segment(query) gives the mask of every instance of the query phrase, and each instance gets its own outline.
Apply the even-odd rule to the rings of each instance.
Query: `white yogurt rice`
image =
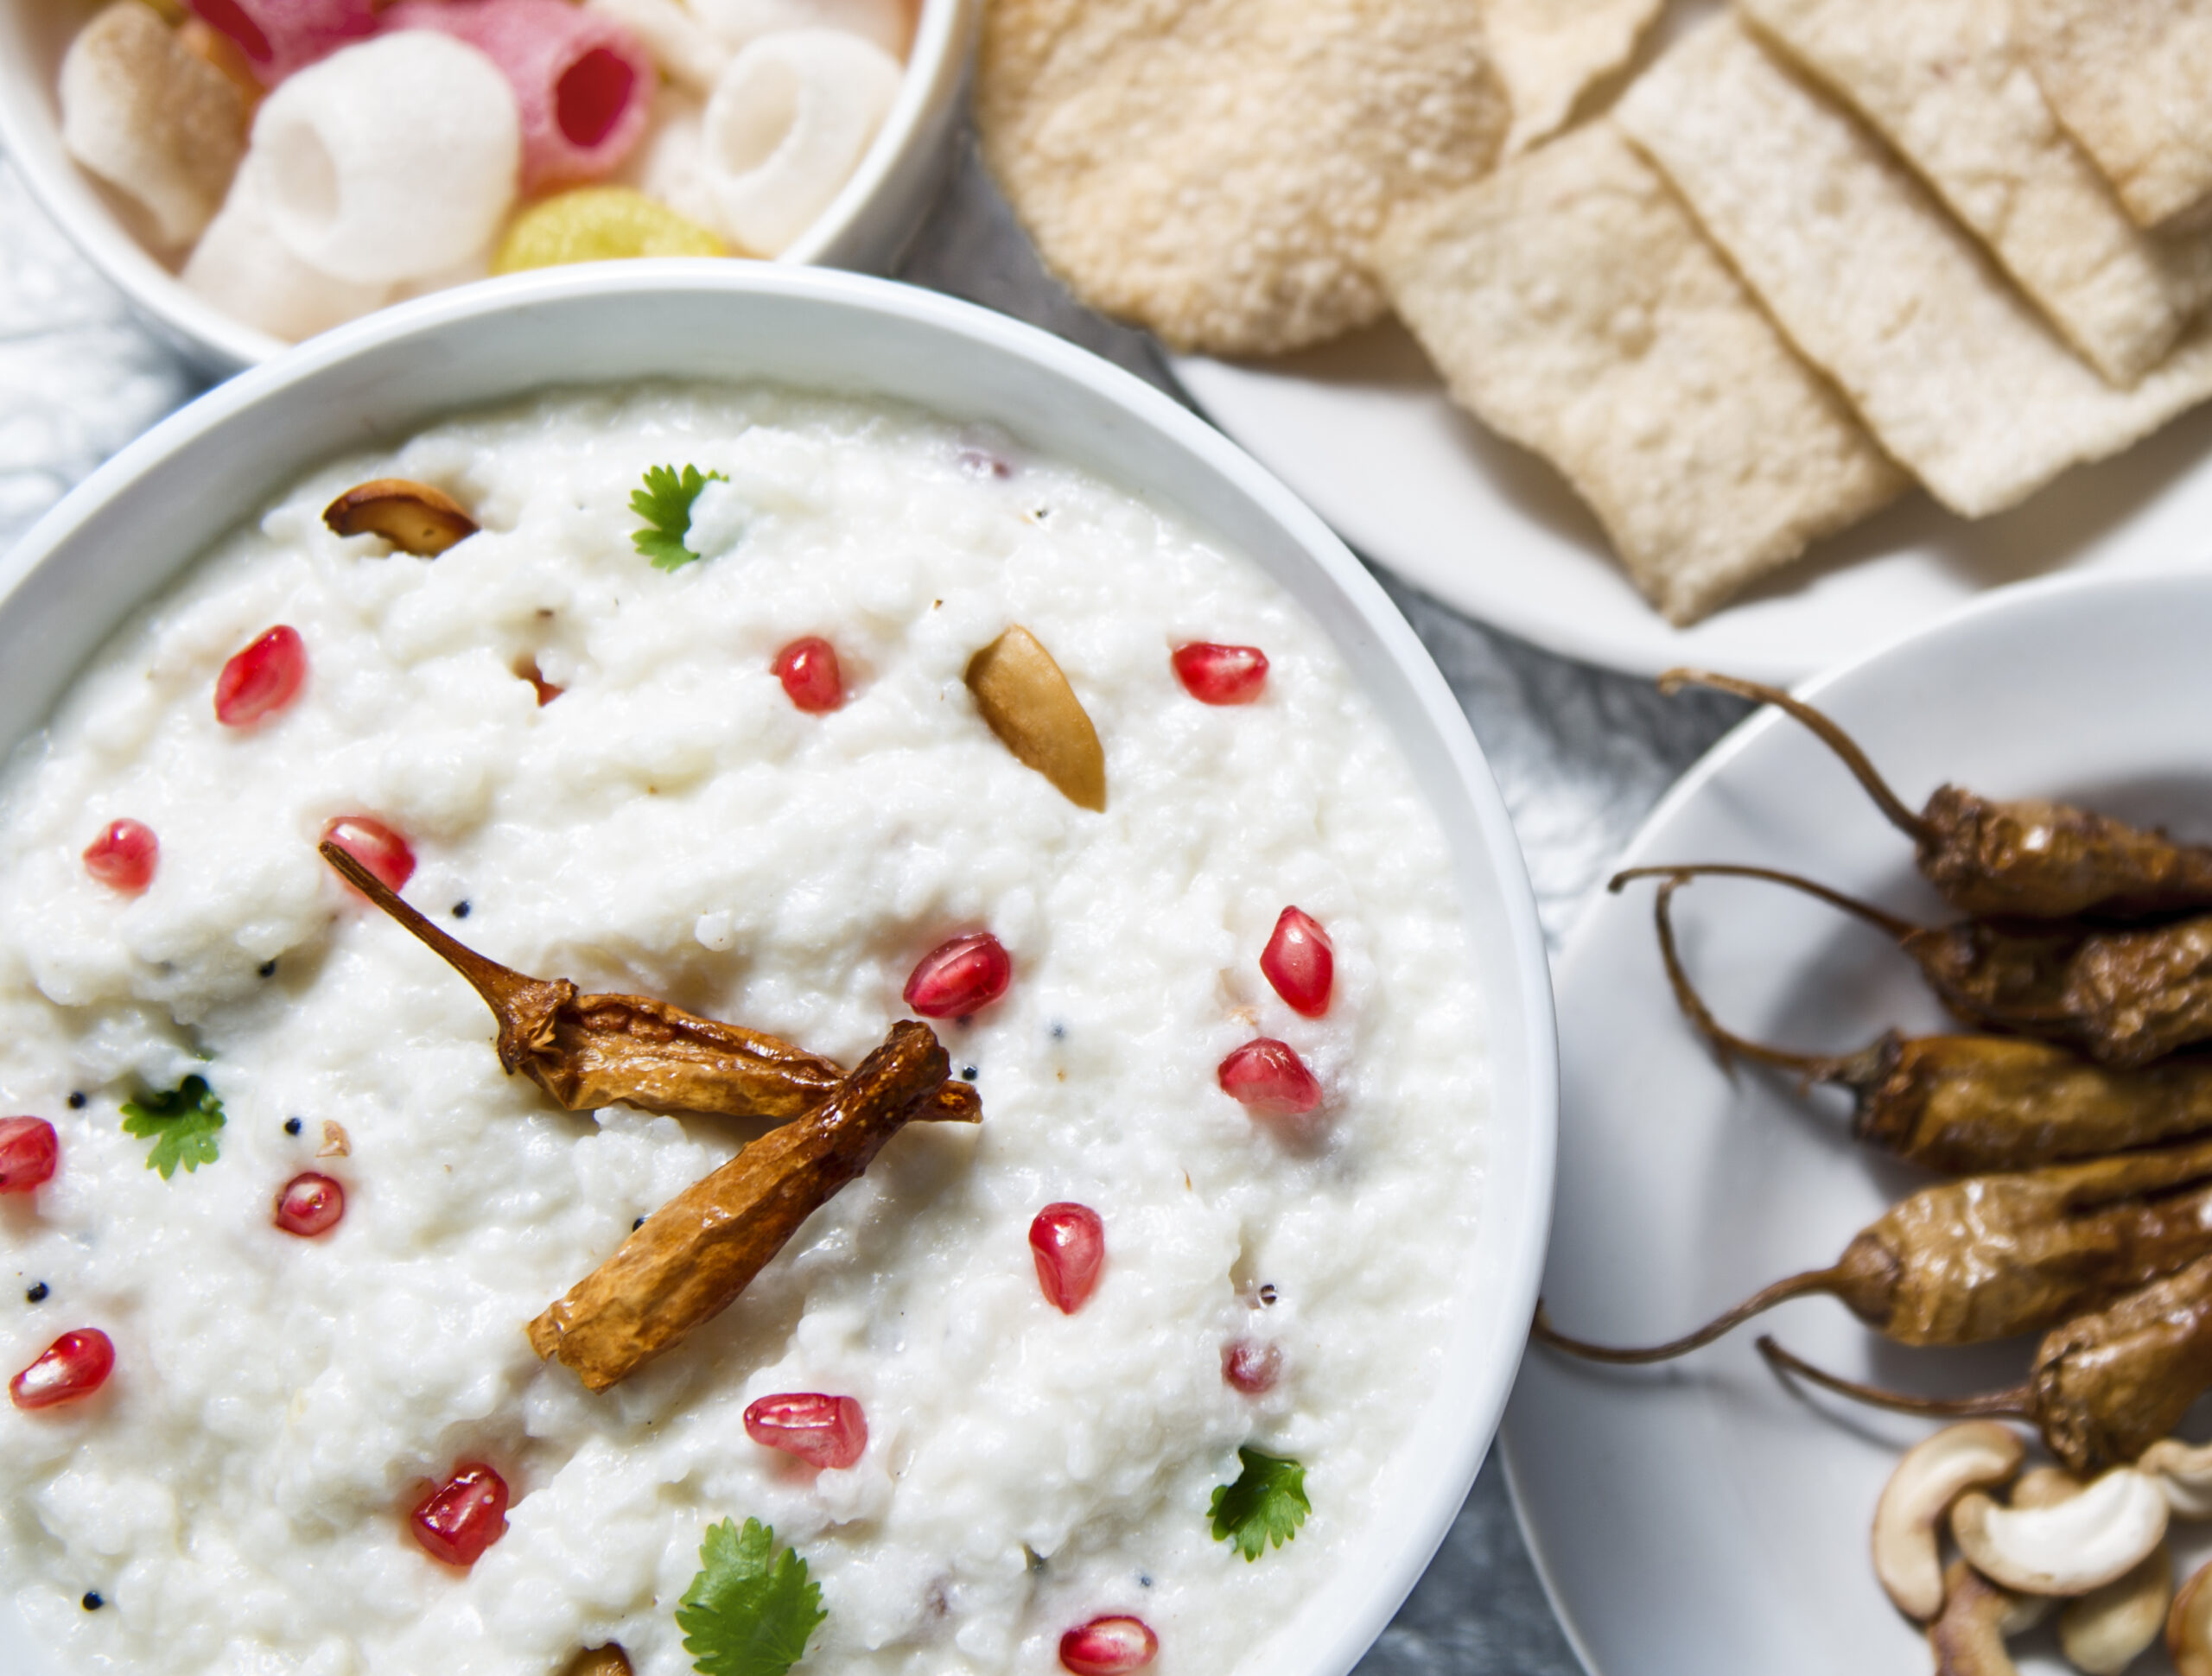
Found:
[[[210,1675],[550,1672],[609,1639],[652,1676],[690,1669],[672,1616],[710,1523],[758,1517],[805,1559],[828,1610],[802,1672],[1055,1672],[1062,1632],[1104,1613],[1141,1616],[1168,1674],[1229,1672],[1362,1541],[1384,1463],[1427,1401],[1471,1244],[1485,1152],[1484,1026],[1441,836],[1400,754],[1322,633],[1255,568],[1118,488],[1016,453],[915,413],[764,390],[658,387],[621,396],[565,394],[456,422],[316,473],[119,632],[9,774],[0,809],[0,1106],[55,1123],[62,1168],[36,1195],[0,1200],[0,1376],[78,1326],[112,1336],[118,1370],[94,1399],[34,1414],[0,1407],[0,1572],[64,1668]],[[368,813],[412,842],[410,900],[497,960],[743,1021],[852,1064],[883,1037],[915,961],[954,934],[993,931],[1014,963],[1006,998],[939,1035],[983,1095],[981,1127],[912,1126],[709,1328],[604,1396],[531,1355],[523,1326],[756,1129],[720,1120],[566,1113],[496,1063],[485,1006],[429,952],[342,889],[312,848],[327,819]],[[1077,809],[987,730],[962,679],[971,653],[1019,621],[1055,654],[1105,743],[1108,810]],[[319,511],[353,482],[391,474],[444,486],[484,529],[433,562],[328,533]],[[1246,1444],[1302,1462],[1313,1512],[1293,1542],[1249,1564],[1211,1534],[1206,1508]],[[512,1491],[508,1532],[467,1571],[433,1562],[409,1535],[408,1512],[461,1461],[492,1463]],[[791,1390],[855,1396],[871,1437],[856,1467],[817,1472],[747,1438],[746,1405]],[[198,1070],[226,1106],[218,1161],[162,1180],[118,1104]],[[219,727],[210,696],[225,659],[276,623],[299,631],[311,666],[302,697],[255,728]],[[1255,1035],[1293,1044],[1329,1095],[1309,1132],[1255,1118],[1216,1086],[1218,1062]],[[1096,1295],[1065,1317],[1042,1297],[1026,1235],[1042,1206],[1071,1199],[1101,1215],[1109,1253]],[[694,511],[695,564],[664,573],[632,550],[629,496],[650,465],[721,471]],[[1328,929],[1338,975],[1325,1019],[1294,1014],[1257,965],[1278,913],[1295,903]],[[1273,664],[1259,703],[1210,708],[1177,684],[1168,653],[1192,639],[1262,646]],[[779,647],[812,633],[836,644],[849,693],[834,714],[799,713],[769,670]],[[158,833],[159,873],[137,898],[88,878],[79,852],[123,816]],[[276,1190],[309,1168],[344,1183],[346,1219],[315,1241],[271,1226]],[[1224,1381],[1225,1344],[1276,1345],[1282,1377],[1256,1399]],[[532,660],[563,695],[543,707],[517,670]],[[318,1159],[327,1121],[343,1127],[349,1153]]]

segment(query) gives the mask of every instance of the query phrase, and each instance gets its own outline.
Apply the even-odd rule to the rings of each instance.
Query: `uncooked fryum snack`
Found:
[[[1630,136],[1654,158],[1795,346],[1836,382],[1884,448],[1955,512],[1980,517],[2015,505],[2071,466],[2116,454],[2212,394],[2212,329],[2201,323],[2130,390],[2115,390],[2075,355],[1875,135],[1775,59],[1726,15],[1682,40],[1632,86],[1615,111]]]
[[[1490,46],[1510,99],[1513,118],[1505,149],[1508,156],[1522,152],[1567,125],[1578,101],[1592,85],[1625,65],[1643,33],[1661,14],[1663,0],[1486,0],[1483,16]]]
[[[578,187],[525,207],[511,223],[491,265],[493,273],[503,274],[578,262],[657,256],[719,256],[728,251],[715,234],[642,193],[623,187]]]
[[[2212,293],[2212,234],[2160,236],[2136,226],[2100,169],[2053,117],[2020,50],[2012,0],[1745,0],[1745,16],[1854,107],[1914,167],[2065,336],[2113,383],[2130,385],[2160,361]]]
[[[985,14],[976,105],[986,158],[1047,262],[1093,307],[1144,324],[1176,348],[1228,354],[1284,352],[1375,320],[1387,305],[1370,257],[1391,211],[1479,179],[1497,156],[1510,121],[1510,100],[1485,45],[1481,0],[1165,0],[1154,4],[1070,0],[995,0]]]
[[[2191,0],[2019,0],[2018,10],[2024,43],[2037,79],[2060,118],[2105,170],[2139,225],[2158,226],[2190,219],[2212,196],[2212,13]]]
[[[1442,1361],[1439,1321],[1464,1293],[1488,1134],[1481,1013],[1446,848],[1408,769],[1329,640],[1281,588],[1158,506],[980,430],[884,406],[761,390],[666,387],[550,395],[320,468],[269,503],[103,650],[0,799],[0,1093],[38,1123],[0,1129],[6,1259],[27,1278],[0,1314],[0,1372],[78,1400],[0,1412],[0,1576],[65,1665],[176,1676],[264,1663],[548,1676],[613,1643],[642,1676],[688,1672],[683,1638],[722,1598],[702,1541],[750,1519],[821,1597],[803,1669],[888,1676],[957,1654],[978,1673],[1081,1667],[1156,1642],[1159,1667],[1262,1668],[1262,1646],[1367,1540]],[[664,998],[567,1021],[624,1032],[601,1070],[657,1072],[693,1043],[683,1020],[729,1019],[850,1067],[910,1012],[925,1015],[988,1124],[912,1123],[757,1273],[736,1302],[601,1396],[534,1354],[524,1328],[773,1121],[696,1113],[699,1095],[575,1113],[499,1063],[484,1000],[317,858],[324,833],[427,920],[531,974],[565,974],[594,994]],[[1110,759],[1109,810],[1079,808],[995,736],[963,674],[1011,622],[1048,646]],[[325,522],[365,482],[437,490],[477,528],[431,556]],[[589,1103],[654,1091],[572,1084],[556,1017],[549,1082]],[[1319,1105],[1286,1112],[1294,1070]]]
[[[1897,494],[1906,482],[1827,384],[1796,356],[1656,174],[1602,120],[1510,162],[1487,181],[1394,219],[1377,257],[1396,309],[1446,378],[1454,398],[1501,433],[1551,459],[1597,513],[1637,585],[1675,623],[1690,623],[1798,555],[1814,537],[1856,521]]]

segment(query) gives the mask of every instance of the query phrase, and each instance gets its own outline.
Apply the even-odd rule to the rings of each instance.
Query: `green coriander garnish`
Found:
[[[219,1159],[217,1133],[226,1123],[221,1102],[203,1077],[192,1074],[173,1090],[145,1093],[122,1106],[126,1133],[155,1140],[146,1164],[168,1180],[181,1164],[188,1173]]]
[[[686,546],[693,505],[709,481],[728,481],[723,474],[715,471],[702,475],[695,466],[686,464],[679,473],[674,467],[653,467],[645,473],[645,487],[632,493],[630,507],[646,524],[632,536],[636,549],[648,557],[656,568],[671,571],[702,557]]]
[[[682,1599],[675,1617],[684,1635],[683,1646],[702,1676],[780,1676],[801,1658],[811,1631],[826,1618],[819,1586],[809,1581],[806,1562],[788,1547],[777,1554],[772,1529],[748,1517],[741,1531],[728,1518],[707,1530],[701,1551],[702,1568]]]
[[[1312,1508],[1302,1487],[1306,1469],[1294,1460],[1271,1457],[1249,1446],[1238,1450],[1243,1470],[1234,1484],[1216,1488],[1211,1501],[1211,1533],[1216,1540],[1230,1541],[1249,1562],[1255,1560],[1270,1543],[1278,1547],[1292,1540]]]

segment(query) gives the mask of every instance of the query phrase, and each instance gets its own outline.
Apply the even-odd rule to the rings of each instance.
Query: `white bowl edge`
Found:
[[[1248,1660],[1294,1676],[1344,1676],[1386,1625],[1447,1533],[1497,1429],[1517,1367],[1548,1244],[1555,1140],[1558,1057],[1548,961],[1522,856],[1506,811],[1461,709],[1423,647],[1372,577],[1316,516],[1233,443],[1158,391],[1071,345],[1013,321],[928,292],[847,275],[701,258],[542,270],[407,302],[340,328],[213,390],[137,440],[63,499],[0,562],[0,740],[16,741],[39,724],[74,671],[130,610],[253,509],[320,459],[399,435],[446,413],[515,398],[539,388],[652,378],[760,379],[912,402],[956,419],[989,420],[1040,448],[1172,504],[1211,535],[1256,562],[1306,606],[1337,644],[1403,750],[1446,833],[1484,998],[1492,1083],[1489,1156],[1476,1241],[1436,1392],[1392,1462],[1370,1544]],[[9,1609],[0,1601],[0,1676],[46,1676],[7,1662]]]

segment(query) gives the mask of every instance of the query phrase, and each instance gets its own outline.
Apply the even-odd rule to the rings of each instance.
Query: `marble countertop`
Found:
[[[1450,682],[1499,781],[1528,860],[1546,933],[1554,950],[1633,830],[1668,785],[1746,710],[1713,694],[1661,700],[1649,684],[1566,661],[1488,629],[1378,572]],[[200,391],[204,382],[131,316],[118,294],[86,265],[30,200],[14,172],[0,158],[0,551],[72,486],[142,430]],[[1580,1668],[1545,1599],[1515,1521],[1498,1462],[1491,1458],[1428,1572],[1359,1669],[1359,1676],[1572,1676]],[[965,146],[899,271],[903,278],[1021,318],[1081,344],[1179,397],[1147,338],[1089,314],[1045,272],[969,145]]]

